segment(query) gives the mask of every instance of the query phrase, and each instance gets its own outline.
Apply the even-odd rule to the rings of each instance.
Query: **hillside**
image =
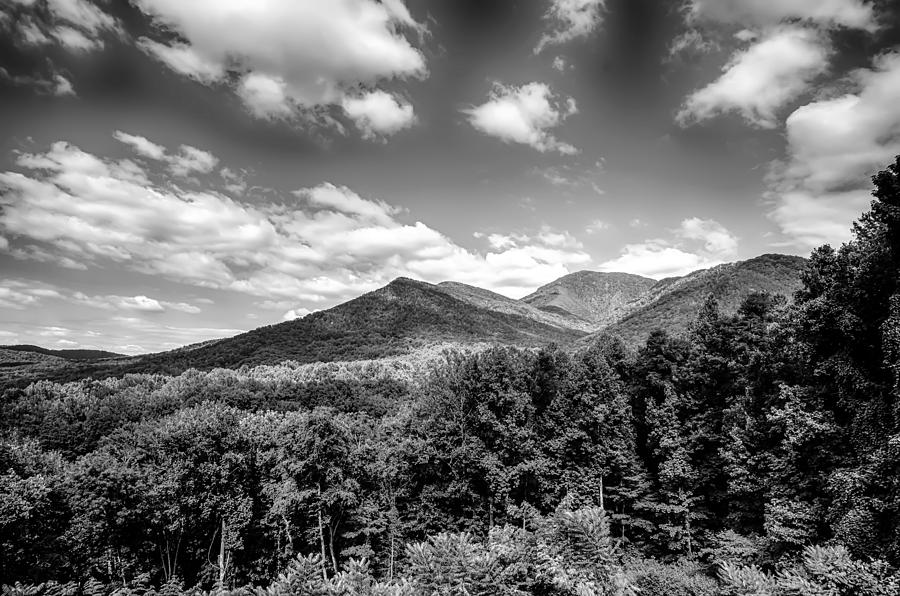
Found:
[[[615,321],[622,316],[623,309],[628,304],[641,296],[655,284],[654,280],[636,275],[621,273],[608,273],[588,271],[581,271],[567,275],[539,288],[533,293],[523,298],[522,302],[543,311],[586,321],[596,330]]]
[[[800,275],[808,260],[801,257],[777,254],[766,254],[749,260],[721,265],[710,269],[697,271],[683,277],[662,279],[655,284],[644,294],[625,306],[626,314],[619,320],[606,327],[602,332],[618,335],[633,345],[640,342],[655,329],[660,328],[674,334],[683,332],[694,319],[706,296],[712,293],[719,302],[721,312],[730,314],[735,312],[746,295],[752,292],[759,291],[781,294],[790,299],[795,291],[801,287]]]
[[[799,276],[806,259],[782,255],[767,255],[657,282],[636,275],[582,271],[562,277],[519,301],[489,291],[455,282],[429,283],[400,278],[384,287],[303,319],[262,327],[234,337],[195,344],[166,352],[127,358],[106,352],[43,349],[33,346],[13,346],[0,355],[5,380],[16,378],[23,382],[37,378],[73,379],[88,376],[118,376],[131,372],[176,373],[189,369],[234,368],[245,365],[276,364],[290,359],[301,363],[366,360],[405,355],[446,346],[501,344],[532,347],[553,343],[576,346],[589,343],[592,331],[621,335],[631,345],[639,344],[653,329],[660,328],[676,334],[686,330],[709,292],[718,298],[724,313],[734,312],[748,292],[765,291],[790,295],[800,286]],[[107,358],[99,360],[82,360],[88,357]]]
[[[124,355],[108,351],[87,349],[71,349],[55,350],[33,345],[2,345],[0,349],[20,352],[28,354],[38,354],[70,360],[97,360],[109,358],[120,358]]]
[[[565,344],[585,335],[584,331],[554,326],[520,314],[487,308],[457,298],[443,287],[400,277],[384,287],[324,311],[317,312],[300,319],[256,329],[233,337],[195,346],[189,350],[181,349],[138,357],[124,361],[81,367],[77,375],[119,375],[128,372],[152,372],[175,373],[191,368],[236,367],[244,365],[273,364],[288,360],[302,363],[372,359],[400,355],[438,344],[496,343],[510,345],[533,346],[554,342]]]
[[[438,284],[439,289],[458,299],[478,307],[501,313],[519,316],[557,327],[576,329],[588,332],[596,329],[596,325],[579,317],[564,313],[547,310],[542,310],[522,301],[509,298],[488,290],[469,285],[456,282],[449,281]]]

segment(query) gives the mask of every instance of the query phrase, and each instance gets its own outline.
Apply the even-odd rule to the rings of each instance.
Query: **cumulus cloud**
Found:
[[[342,102],[342,107],[347,116],[352,119],[365,138],[373,139],[382,136],[389,136],[412,126],[416,121],[413,105],[398,99],[392,95],[381,90],[377,90],[357,97],[345,97]]]
[[[654,238],[643,242],[626,245],[618,257],[602,263],[598,269],[603,271],[632,273],[658,279],[665,277],[685,275],[695,270],[709,268],[735,259],[737,255],[738,239],[722,225],[714,220],[693,217],[683,220],[678,228],[672,231],[674,237],[670,239]]]
[[[237,291],[272,300],[292,300],[294,308],[330,304],[373,289],[400,275],[436,282],[451,278],[519,297],[591,260],[578,242],[566,233],[545,229],[531,235],[511,236],[480,251],[465,249],[424,223],[401,221],[403,212],[385,202],[362,197],[348,188],[327,183],[280,197],[272,190],[246,204],[213,191],[195,192],[159,178],[131,160],[107,160],[60,141],[43,153],[18,155],[18,171],[0,172],[0,235],[9,240],[9,251],[32,245],[49,259],[74,261],[82,266],[116,266],[192,285]],[[153,145],[119,134],[148,153],[155,153]],[[38,253],[23,251],[21,258],[32,258]],[[177,307],[158,301],[163,308]]]
[[[707,253],[716,255],[724,258],[728,258],[736,256],[738,244],[738,239],[728,230],[715,220],[694,217],[683,220],[677,232],[682,238],[703,242],[703,248]]]
[[[303,318],[312,312],[311,310],[304,308],[298,308],[294,309],[291,309],[285,312],[282,317],[282,320],[289,321]]]
[[[850,77],[855,92],[811,102],[798,108],[786,120],[786,133],[788,141],[787,160],[774,168],[770,179],[772,190],[768,196],[775,203],[770,215],[792,242],[803,248],[809,248],[825,243],[839,243],[849,238],[849,225],[869,203],[870,176],[890,162],[900,150],[900,53],[890,53],[876,59],[873,68],[856,70]]]
[[[778,111],[806,91],[813,79],[827,70],[830,50],[826,41],[816,30],[793,26],[773,28],[747,49],[736,53],[723,69],[723,74],[715,81],[691,94],[685,101],[677,116],[677,120],[682,126],[709,119],[725,112],[738,112],[747,122],[762,128],[774,128],[778,123]]]
[[[546,18],[554,23],[554,29],[542,36],[534,50],[535,54],[539,53],[547,46],[565,43],[574,39],[587,36],[595,30],[602,22],[602,14],[605,8],[606,0],[551,0],[551,5],[547,13]]]
[[[743,27],[752,26],[764,27],[778,24],[787,20],[802,20],[824,26],[874,30],[877,26],[872,4],[861,0],[690,0],[688,4],[688,18],[694,21],[711,21],[736,25]]]
[[[360,85],[370,86],[384,80],[424,77],[427,73],[424,56],[408,39],[404,32],[422,33],[424,28],[413,19],[402,0],[344,0],[324,3],[316,0],[264,0],[260,2],[224,3],[217,0],[135,0],[135,4],[158,25],[178,33],[182,40],[177,42],[163,42],[146,38],[139,41],[139,47],[178,73],[204,83],[234,84],[236,92],[251,113],[262,118],[291,118],[322,106],[339,105]],[[394,126],[370,112],[373,131],[381,124],[389,128]]]
[[[164,146],[152,142],[144,137],[130,134],[120,131],[116,131],[112,134],[115,139],[132,147],[135,152],[142,156],[161,161],[166,159],[166,150]]]
[[[181,145],[177,154],[169,154],[165,147],[138,135],[134,135],[120,131],[115,131],[112,137],[129,146],[140,156],[162,162],[167,163],[169,169],[173,174],[184,177],[197,173],[209,174],[219,163],[218,158],[211,153],[188,145]]]
[[[462,110],[473,127],[483,133],[500,139],[507,143],[516,143],[530,146],[541,152],[553,151],[566,155],[577,154],[578,150],[570,144],[558,141],[549,131],[559,125],[568,117],[578,112],[576,104],[571,97],[563,100],[554,94],[547,84],[533,82],[520,87],[506,86],[496,82],[486,103],[472,108]]]
[[[118,21],[95,4],[86,0],[49,0],[45,3],[15,1],[20,9],[12,20],[15,37],[13,41],[32,46],[43,46],[55,43],[66,49],[77,52],[90,52],[104,47],[103,35],[122,32]],[[7,15],[0,8],[0,15]]]
[[[223,78],[226,72],[224,65],[219,63],[206,60],[189,45],[181,43],[175,43],[168,45],[143,37],[137,40],[137,46],[146,53],[154,57],[180,75],[186,76],[204,84],[211,84]]]

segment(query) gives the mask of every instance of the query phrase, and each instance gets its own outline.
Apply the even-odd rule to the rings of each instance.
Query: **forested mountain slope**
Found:
[[[520,316],[556,327],[576,329],[584,331],[592,331],[596,329],[596,324],[577,316],[567,313],[541,309],[521,300],[516,300],[478,287],[450,281],[440,283],[437,287],[451,295],[467,303],[496,312]]]
[[[808,261],[801,257],[778,254],[766,254],[749,260],[726,264],[692,273],[684,277],[663,279],[656,283],[645,293],[621,309],[627,314],[607,327],[601,332],[620,336],[629,343],[642,342],[654,329],[662,329],[670,333],[677,334],[685,331],[708,295],[712,294],[717,300],[723,313],[733,314],[746,296],[753,292],[766,292],[783,295],[789,300],[801,286],[801,274]]]
[[[623,309],[629,303],[645,294],[656,283],[652,279],[625,273],[609,273],[589,271],[580,271],[562,277],[539,288],[533,293],[523,298],[523,302],[541,310],[587,321],[597,329],[613,322],[622,316]]]
[[[538,346],[554,342],[564,344],[584,335],[583,331],[555,326],[521,315],[482,307],[455,297],[439,286],[400,277],[384,287],[324,311],[317,312],[296,320],[258,328],[243,334],[198,346],[190,350],[177,350],[143,356],[96,371],[91,374],[122,374],[126,372],[180,372],[189,368],[237,367],[243,365],[273,364],[289,360],[305,362],[371,359],[398,355],[438,344],[463,344],[484,343],[526,346]]]
[[[28,354],[37,354],[71,360],[94,360],[123,357],[122,354],[102,350],[82,349],[69,349],[55,350],[33,345],[2,345],[0,349],[11,351],[16,351]],[[28,356],[31,358],[37,358],[33,356]]]

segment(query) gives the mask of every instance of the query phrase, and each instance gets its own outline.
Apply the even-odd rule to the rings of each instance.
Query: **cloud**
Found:
[[[552,91],[549,86],[543,83],[533,82],[520,87],[506,86],[496,82],[487,102],[479,106],[462,110],[466,114],[471,125],[480,132],[500,139],[507,143],[515,143],[528,145],[541,152],[555,151],[565,155],[577,154],[578,150],[571,145],[557,140],[549,131],[577,112],[575,101],[571,97],[562,102]]]
[[[547,13],[546,18],[554,23],[555,27],[553,31],[542,36],[534,50],[535,55],[540,53],[545,47],[564,43],[580,37],[586,37],[596,29],[602,22],[602,13],[605,8],[606,0],[551,0],[551,6]]]
[[[154,143],[143,137],[122,132],[117,130],[113,133],[113,137],[121,142],[131,146],[139,155],[153,159],[162,161],[166,159],[166,150],[164,146]]]
[[[695,240],[703,242],[705,251],[710,254],[714,254],[723,258],[736,256],[738,244],[738,239],[729,231],[715,220],[694,217],[683,220],[677,233],[683,238],[690,240]]]
[[[873,7],[871,3],[860,0],[691,0],[688,4],[688,18],[692,21],[711,21],[736,25],[743,27],[752,26],[765,27],[796,19],[807,21],[821,26],[873,30],[877,27]]]
[[[342,102],[342,107],[347,116],[352,119],[365,138],[372,139],[382,136],[389,136],[412,126],[416,121],[413,106],[407,102],[399,101],[392,95],[381,90],[377,90],[358,97],[345,97]]]
[[[130,296],[112,295],[88,295],[81,292],[67,290],[47,283],[20,279],[5,279],[0,282],[0,306],[10,308],[32,307],[45,300],[58,300],[66,303],[107,310],[120,310],[150,313],[161,313],[167,310],[174,310],[192,314],[201,312],[200,308],[189,303],[163,301],[143,295]]]
[[[219,63],[206,60],[193,49],[190,45],[179,43],[168,45],[143,37],[137,40],[136,45],[146,53],[154,57],[180,75],[186,76],[204,84],[211,84],[223,78],[226,73],[224,65]]]
[[[41,46],[51,44],[54,40],[65,49],[78,52],[88,52],[104,47],[103,35],[110,33],[121,33],[121,27],[117,19],[105,12],[97,5],[86,0],[49,0],[45,3],[17,1],[21,11],[13,20],[18,40],[32,46]]]
[[[670,61],[684,54],[700,54],[712,51],[719,46],[716,42],[704,36],[702,32],[694,28],[689,28],[684,32],[673,40],[669,48],[669,53],[666,59]]]
[[[89,33],[96,34],[104,30],[113,30],[117,28],[117,21],[95,5],[85,0],[48,0],[47,6],[51,13],[57,18],[80,28]]]
[[[291,308],[316,308],[355,296],[402,275],[434,282],[453,279],[519,297],[591,260],[579,243],[567,234],[549,229],[509,237],[504,245],[494,244],[481,251],[468,250],[421,222],[402,222],[403,211],[382,201],[364,198],[348,188],[326,183],[283,196],[269,189],[243,203],[214,191],[191,191],[147,171],[133,161],[104,159],[59,141],[43,153],[21,153],[16,161],[20,171],[0,172],[0,233],[21,257],[71,261],[85,267],[119,267],[191,285],[241,292],[270,300],[292,300]],[[154,146],[119,134],[152,154]],[[40,253],[21,249],[25,246],[34,246]],[[158,300],[163,308],[177,307]],[[153,303],[132,301],[133,305]]]
[[[59,96],[75,96],[76,94],[72,83],[65,77],[59,74],[55,74],[53,78],[55,85],[53,90],[53,94]]]
[[[849,225],[869,204],[870,176],[888,164],[900,151],[900,103],[896,100],[900,92],[900,53],[890,53],[876,59],[871,69],[858,69],[848,78],[856,92],[811,102],[796,109],[786,120],[787,160],[774,168],[770,176],[771,191],[767,196],[775,204],[770,215],[790,240],[799,247],[809,248],[825,243],[839,243],[850,238]]]
[[[86,34],[79,30],[72,27],[64,26],[60,26],[53,29],[50,33],[58,42],[68,49],[77,52],[90,52],[102,48],[103,44],[102,40],[89,38]]]
[[[303,318],[312,312],[314,312],[310,310],[305,308],[299,308],[295,309],[291,309],[284,313],[281,320],[289,321]]]
[[[594,234],[611,228],[611,224],[607,222],[600,219],[595,219],[590,223],[586,226],[585,231],[589,234]]]
[[[169,154],[164,146],[150,141],[144,137],[130,134],[115,130],[113,137],[121,142],[130,146],[140,156],[158,161],[167,163],[170,171],[175,175],[184,177],[196,173],[209,173],[216,167],[219,162],[218,158],[209,152],[187,145],[181,145],[178,154]]]
[[[736,53],[726,65],[720,78],[689,95],[677,116],[677,121],[683,126],[709,119],[726,112],[737,112],[750,124],[763,128],[774,128],[778,123],[778,111],[805,92],[814,78],[827,70],[830,50],[825,39],[816,30],[792,26],[773,28],[747,49]]]
[[[135,0],[135,4],[160,27],[176,32],[181,39],[178,43],[141,38],[138,46],[176,72],[205,84],[219,83],[232,86],[252,115],[270,119],[295,118],[324,106],[339,105],[361,85],[368,86],[387,80],[427,76],[424,54],[405,37],[404,32],[423,33],[424,27],[413,20],[403,1],[345,0],[324,3],[316,0],[266,0],[262,3],[224,3],[217,0]]]
[[[737,255],[738,239],[716,220],[695,218],[684,219],[678,228],[672,231],[675,237],[669,240],[658,238],[645,240],[641,243],[627,244],[617,258],[602,263],[599,268],[602,271],[631,273],[658,279],[665,277],[685,275],[696,270],[712,267],[734,259]]]
[[[215,168],[219,160],[212,154],[206,151],[187,145],[181,145],[179,154],[169,157],[170,169],[175,175],[186,176],[194,172],[201,173],[209,173]]]
[[[377,224],[388,225],[392,222],[393,217],[399,210],[381,201],[364,199],[346,187],[338,187],[329,183],[324,183],[318,187],[294,191],[295,196],[305,198],[311,205],[322,208],[330,209],[344,214],[360,216],[362,219],[371,221]]]

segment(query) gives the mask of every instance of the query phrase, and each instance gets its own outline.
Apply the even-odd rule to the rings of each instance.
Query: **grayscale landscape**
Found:
[[[880,0],[4,0],[0,12],[0,591],[11,596],[900,596],[900,2]]]

